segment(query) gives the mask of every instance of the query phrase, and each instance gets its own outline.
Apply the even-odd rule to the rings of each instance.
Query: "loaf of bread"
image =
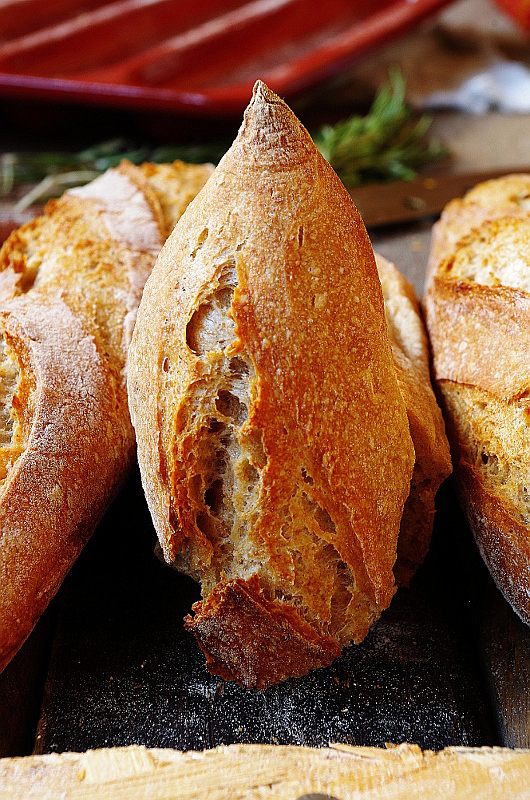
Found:
[[[459,495],[481,553],[496,583],[520,617],[530,624],[530,381],[530,175],[513,175],[480,184],[464,197],[449,204],[435,227],[425,303],[427,325],[432,346],[434,375],[442,402],[452,452]]]
[[[126,380],[127,352],[144,283],[174,222],[211,173],[212,167],[190,167],[176,162],[173,166],[137,168],[128,163],[108,172],[86,187],[67,192],[60,200],[49,203],[45,214],[14,232],[0,250],[0,671],[20,647],[135,463],[135,438],[127,407]]]
[[[405,407],[396,379],[373,252],[364,225],[348,193],[289,108],[259,81],[237,138],[198,197],[190,204],[162,251],[144,293],[129,356],[129,399],[145,493],[166,559],[201,582],[203,598],[185,624],[196,635],[211,671],[247,686],[261,687],[330,663],[345,645],[361,640],[395,593],[394,566],[400,524],[415,459]]]
[[[385,312],[397,381],[406,407],[411,435],[415,451],[415,461],[410,490],[402,515],[394,572],[398,586],[408,585],[415,572],[423,561],[429,548],[433,527],[435,511],[435,497],[440,484],[451,474],[452,468],[449,446],[442,415],[431,385],[428,342],[417,297],[413,287],[394,266],[379,254],[375,254],[377,267],[384,299]]]

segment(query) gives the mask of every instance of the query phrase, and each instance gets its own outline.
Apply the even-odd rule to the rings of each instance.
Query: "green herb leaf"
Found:
[[[70,172],[48,175],[18,201],[14,208],[16,212],[24,211],[36,202],[42,202],[50,198],[60,196],[66,189],[86,184],[93,180],[101,174],[99,171],[89,170],[77,170]]]
[[[390,180],[409,180],[415,177],[417,166],[447,157],[448,151],[439,141],[427,139],[426,135],[432,123],[432,119],[425,115],[416,120],[405,101],[405,82],[402,74],[398,69],[390,70],[389,82],[381,86],[367,115],[363,116],[355,115],[332,126],[326,124],[313,137],[316,145],[322,154],[340,176],[344,184],[349,187],[368,182]]]

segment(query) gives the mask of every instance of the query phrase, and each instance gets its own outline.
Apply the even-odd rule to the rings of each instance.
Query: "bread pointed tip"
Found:
[[[255,83],[253,89],[252,100],[259,95],[263,97],[267,95],[271,94],[271,91],[265,82],[258,78]]]
[[[246,125],[253,124],[258,124],[265,127],[269,124],[273,126],[277,123],[280,118],[283,122],[287,117],[291,117],[299,127],[300,124],[293,113],[284,101],[277,95],[261,80],[257,80],[254,85],[251,99],[244,113],[244,121],[240,132],[245,129]]]
[[[259,79],[255,83],[253,88],[252,97],[249,105],[256,103],[271,103],[278,102],[285,106],[284,101],[272,90],[268,86],[265,82]]]
[[[316,149],[309,134],[286,103],[260,79],[254,85],[251,99],[244,113],[244,118],[236,139],[229,152],[237,158],[238,162],[250,164],[259,161],[262,167],[267,165],[285,168],[304,159],[304,152],[306,158],[315,158]]]

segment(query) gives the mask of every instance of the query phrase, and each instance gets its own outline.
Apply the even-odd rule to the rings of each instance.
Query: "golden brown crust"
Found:
[[[447,380],[481,387],[496,396],[507,401],[523,396],[530,391],[530,351],[528,347],[528,331],[530,327],[530,296],[518,290],[501,286],[495,287],[448,281],[436,276],[433,280],[432,289],[426,296],[425,302],[433,351],[434,369],[437,380]]]
[[[431,387],[410,361],[395,347],[394,357],[397,379],[407,411],[410,431],[415,449],[416,459],[410,489],[401,520],[396,562],[394,572],[398,586],[407,585],[424,559],[429,549],[434,520],[436,494],[439,487],[452,471],[451,459],[442,416]]]
[[[463,488],[467,514],[481,553],[497,585],[513,608],[524,622],[530,625],[530,540],[527,523],[523,524],[519,517],[519,509],[488,491],[465,462],[462,466],[460,478]],[[498,530],[502,530],[502,536],[498,535]]]
[[[31,433],[26,447],[14,464],[4,485],[0,500],[0,580],[2,587],[0,598],[0,671],[6,665],[33,627],[127,475],[135,457],[134,436],[128,419],[123,391],[119,392],[94,344],[80,321],[59,298],[42,308],[24,298],[22,302],[4,303],[1,312],[2,322],[16,347],[29,353],[37,385]]]
[[[398,384],[407,410],[410,432],[415,450],[415,462],[409,495],[405,504],[401,524],[394,572],[398,586],[407,585],[427,554],[431,539],[435,510],[435,496],[439,487],[452,471],[451,459],[442,415],[431,386],[429,368],[429,350],[418,301],[413,287],[392,263],[376,253],[376,261],[383,292],[386,316]]]
[[[127,350],[142,289],[162,243],[163,215],[157,196],[140,169],[124,164],[90,184],[48,204],[45,215],[12,234],[0,252],[0,380],[3,402],[0,435],[0,671],[22,644],[126,478],[135,460],[135,438],[128,412],[125,379]]]
[[[203,187],[213,171],[213,165],[209,164],[191,165],[178,160],[170,164],[161,164],[145,163],[140,168],[155,192],[162,211],[164,223],[164,239],[169,236],[178,220],[189,204]]]
[[[212,590],[205,601],[194,604],[195,617],[186,616],[185,627],[196,635],[199,644],[206,656],[206,665],[210,672],[221,676],[226,680],[234,679],[243,686],[263,689],[282,680],[303,675],[312,669],[329,665],[341,653],[341,647],[334,638],[319,636],[311,626],[301,618],[294,608],[281,602],[268,600],[261,589],[258,577],[255,575],[247,581],[236,579],[231,581],[223,580]],[[281,662],[276,656],[281,651]]]
[[[529,255],[530,219],[530,175],[514,175],[478,185],[461,200],[452,202],[443,213],[434,235],[429,267],[428,290],[425,299],[426,319],[433,352],[433,370],[440,394],[452,450],[456,481],[461,501],[483,557],[495,581],[515,610],[526,622],[530,622],[530,518],[527,486],[530,480],[530,449],[527,444],[528,398],[530,387],[529,337],[530,309]]]
[[[202,582],[205,597],[222,578],[246,580],[256,574],[266,598],[290,606],[323,637],[333,636],[341,645],[361,639],[395,592],[393,572],[399,524],[408,490],[414,457],[404,405],[396,382],[373,253],[364,226],[347,192],[287,106],[262,84],[257,84],[238,137],[201,193],[188,208],[169,239],[146,286],[130,355],[129,392],[131,415],[136,429],[144,488],[166,558]],[[210,653],[216,665],[221,661],[220,653]]]
[[[462,239],[468,236],[470,232],[486,222],[508,217],[527,219],[530,208],[530,176],[525,174],[506,175],[502,180],[494,179],[481,183],[469,191],[463,199],[453,199],[444,209],[440,219],[433,227],[425,288],[427,289],[441,262],[456,251]]]
[[[530,538],[528,530],[528,523],[521,522],[520,511],[515,504],[493,492],[489,491],[482,478],[464,458],[460,458],[456,472],[459,495],[483,559],[487,565],[493,578],[505,597],[523,621],[530,625]]]

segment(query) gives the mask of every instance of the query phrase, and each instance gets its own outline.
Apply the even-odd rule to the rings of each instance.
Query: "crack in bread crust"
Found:
[[[270,467],[263,443],[262,431],[255,424],[260,389],[254,362],[235,333],[233,300],[238,281],[235,253],[217,271],[214,288],[201,297],[186,327],[187,345],[197,357],[196,369],[203,377],[191,383],[180,399],[176,420],[173,457],[183,468],[173,486],[173,493],[194,517],[194,530],[182,526],[187,544],[175,559],[174,566],[193,576],[200,576],[203,596],[208,596],[220,581],[258,576],[264,596],[292,604],[301,616],[323,635],[334,635],[342,645],[363,638],[370,623],[358,627],[360,605],[371,622],[378,613],[357,586],[354,576],[333,545],[337,529],[328,511],[312,498],[314,481],[303,466],[292,482],[290,501],[281,510],[281,526],[272,534],[265,553],[261,541],[252,534],[261,526],[261,506],[266,502],[264,480]],[[206,241],[207,233],[206,229],[198,236],[198,247]],[[163,362],[163,370],[170,371],[170,358]]]

